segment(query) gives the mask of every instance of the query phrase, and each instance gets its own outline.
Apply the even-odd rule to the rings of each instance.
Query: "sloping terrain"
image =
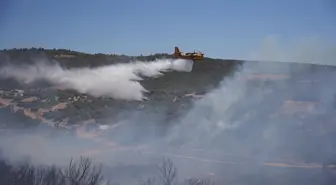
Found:
[[[194,63],[192,72],[163,72],[164,76],[159,78],[153,78],[143,77],[146,79],[140,82],[148,92],[144,94],[151,100],[142,102],[122,101],[116,100],[112,98],[98,98],[68,90],[61,90],[56,87],[48,86],[41,88],[41,83],[37,84],[23,85],[14,80],[8,79],[2,79],[1,88],[2,106],[11,107],[17,110],[26,110],[24,114],[28,115],[43,122],[50,122],[49,118],[53,119],[55,123],[62,122],[65,120],[71,124],[76,124],[80,122],[93,119],[102,121],[107,115],[109,120],[124,110],[145,110],[149,112],[156,112],[152,110],[161,107],[166,113],[166,119],[169,119],[179,112],[182,104],[187,107],[190,106],[190,102],[199,95],[203,95],[208,91],[217,87],[223,76],[229,74],[232,70],[242,62],[235,63],[235,61],[225,61],[223,62],[210,59],[199,63]],[[89,56],[84,62],[81,58],[58,58],[57,61],[60,65],[71,69],[75,65],[80,68],[120,63],[124,60],[113,62],[120,58],[112,59],[107,57],[97,56]],[[14,55],[11,59],[7,54],[7,59],[19,65],[33,63],[28,60],[36,60],[48,63],[52,56],[45,56],[41,59],[41,53],[37,54],[21,51],[23,54]],[[143,62],[148,59],[156,59],[152,57],[142,58]],[[133,58],[128,58],[128,62]]]
[[[335,67],[292,63],[257,62],[213,59],[207,59],[200,62],[194,62],[191,71],[165,71],[161,77],[144,76],[140,83],[147,91],[143,94],[149,99],[141,101],[116,99],[112,97],[98,97],[92,95],[92,90],[82,94],[74,89],[63,89],[56,85],[44,82],[25,83],[13,77],[22,75],[15,72],[11,79],[2,77],[0,85],[2,90],[0,99],[3,135],[0,145],[7,157],[14,161],[23,156],[29,156],[33,163],[40,164],[56,163],[62,166],[70,156],[88,156],[97,161],[113,167],[107,174],[120,182],[134,178],[144,178],[153,173],[152,166],[163,157],[171,158],[177,166],[181,180],[196,176],[210,178],[229,184],[314,184],[330,181],[332,172],[322,170],[322,164],[332,164],[336,156],[336,151],[332,141],[336,138],[334,119],[335,91],[332,80],[335,76]],[[17,66],[28,64],[32,66],[36,65],[37,57],[39,62],[56,63],[68,69],[76,69],[86,67],[94,68],[138,60],[144,61],[148,63],[158,58],[171,58],[166,53],[150,56],[134,57],[96,54],[90,55],[64,50],[41,50],[7,51],[2,54],[3,67],[9,64]],[[36,132],[11,133],[10,128],[37,128]],[[68,134],[57,132],[53,129],[49,130],[49,126],[63,128]],[[80,83],[84,86],[92,79],[88,78]],[[103,85],[112,86],[112,82]]]

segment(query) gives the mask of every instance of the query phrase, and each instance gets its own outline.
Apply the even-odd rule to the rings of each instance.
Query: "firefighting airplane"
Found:
[[[191,53],[185,53],[180,51],[178,47],[175,47],[174,57],[175,56],[177,58],[185,59],[190,60],[194,60],[192,61],[199,60],[203,60],[204,58],[204,53],[200,52],[197,52],[195,51]]]

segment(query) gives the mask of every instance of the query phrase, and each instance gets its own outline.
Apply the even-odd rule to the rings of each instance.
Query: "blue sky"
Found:
[[[247,53],[260,43],[262,39],[269,35],[277,35],[285,42],[303,36],[318,35],[332,41],[336,41],[336,7],[332,0],[216,0],[209,1],[193,0],[171,0],[167,1],[151,0],[54,0],[2,0],[0,6],[0,48],[40,47],[49,48],[66,48],[85,52],[120,53],[132,55],[154,53],[158,52],[167,53],[173,52],[173,46],[179,46],[183,51],[201,50],[209,56],[214,57],[234,58]]]

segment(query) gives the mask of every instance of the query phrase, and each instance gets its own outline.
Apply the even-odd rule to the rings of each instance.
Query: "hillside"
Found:
[[[37,119],[43,120],[48,117],[52,117],[56,122],[60,122],[65,119],[72,123],[94,119],[102,119],[105,111],[110,115],[117,114],[121,111],[128,108],[135,109],[140,106],[149,106],[149,112],[151,107],[157,104],[164,105],[168,116],[172,116],[178,111],[181,101],[173,100],[186,95],[195,93],[202,96],[208,90],[216,88],[223,77],[231,72],[234,68],[242,63],[242,61],[211,59],[207,58],[204,62],[194,63],[193,69],[191,73],[172,72],[164,73],[164,78],[149,79],[141,82],[144,87],[150,92],[146,95],[153,101],[139,102],[120,101],[111,99],[105,100],[97,98],[92,103],[92,97],[85,95],[81,95],[71,91],[63,91],[53,90],[49,88],[41,89],[37,92],[37,89],[31,89],[31,86],[23,86],[14,81],[2,80],[0,85],[3,90],[2,94],[2,98],[7,99],[12,99],[15,93],[22,102],[2,102],[3,106],[17,106],[23,108],[30,108],[29,114],[42,114],[46,117],[33,116]],[[126,63],[132,60],[143,61],[150,61],[162,58],[172,58],[167,54],[159,54],[155,55],[134,57],[130,56],[108,55],[98,54],[92,55],[66,50],[24,49],[19,49],[15,50],[6,50],[1,53],[11,64],[20,65],[32,64],[36,59],[43,58],[44,62],[55,60],[62,66],[68,69],[80,67],[95,67],[120,63]],[[40,110],[41,106],[49,108],[53,106],[57,106],[57,101],[53,103],[54,95],[58,97],[60,103],[67,104],[55,112]],[[113,105],[120,105],[112,110],[103,107],[108,104]],[[14,89],[24,90],[25,93],[19,96],[18,93],[13,92]],[[41,101],[49,99],[48,103],[43,103],[51,105],[42,105]],[[83,111],[87,112],[89,110],[94,110],[92,113],[82,114]],[[192,97],[186,97],[184,101],[189,102]],[[75,56],[73,57],[58,57],[62,56]],[[27,100],[33,97],[34,100]],[[62,115],[59,111],[65,112]]]
[[[155,61],[152,67],[143,67],[150,72],[159,64],[172,57],[168,54],[158,54],[147,56],[134,56],[98,54],[88,54],[62,49],[33,49],[4,50],[0,52],[0,60],[2,71],[7,66],[15,66],[9,70],[13,78],[0,78],[0,114],[2,118],[1,129],[3,136],[0,146],[10,154],[28,155],[34,162],[64,161],[70,155],[87,156],[108,166],[115,166],[112,177],[121,181],[153,173],[152,165],[163,157],[173,158],[176,165],[183,177],[196,176],[214,179],[227,184],[286,184],[283,179],[286,175],[288,184],[315,184],[329,178],[333,172],[326,176],[321,168],[323,164],[333,163],[336,155],[332,140],[336,139],[335,124],[336,89],[333,84],[336,67],[309,64],[231,60],[206,58],[202,61],[192,63],[192,71],[165,71],[160,77],[144,76],[139,82],[148,92],[144,93],[148,100],[139,101],[106,97],[94,96],[95,89],[90,89],[85,93],[80,93],[81,88],[91,85],[96,88],[102,85],[105,90],[114,85],[122,89],[124,81],[122,72],[129,72],[128,67],[120,68],[125,71],[107,70],[95,71],[93,76],[85,73],[118,64],[132,64],[132,61],[142,61],[147,64]],[[29,66],[52,66],[57,64],[63,68],[53,68],[45,73],[40,71],[47,69],[42,67],[31,70]],[[42,80],[49,77],[53,80],[74,88],[64,89],[52,83]],[[42,79],[32,83],[22,83],[29,80],[34,71]],[[31,133],[17,134],[18,128],[38,128]],[[37,152],[42,147],[46,153],[42,158],[39,152],[33,153],[34,144],[38,142]],[[107,74],[111,71],[121,78],[114,80]],[[54,131],[53,127],[62,128],[66,133]],[[105,77],[92,80],[104,72]],[[135,172],[127,175],[120,171],[132,172],[131,168]],[[60,70],[65,76],[56,75]],[[14,76],[20,76],[20,80],[14,80]],[[77,83],[67,84],[69,79]],[[313,182],[308,177],[316,177]],[[120,91],[122,95],[130,92]],[[126,169],[126,165],[135,166]],[[67,151],[62,155],[61,150]],[[13,135],[12,128],[16,128]],[[41,130],[48,130],[46,134]]]

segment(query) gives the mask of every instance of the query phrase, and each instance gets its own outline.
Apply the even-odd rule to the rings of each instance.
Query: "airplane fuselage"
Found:
[[[187,56],[179,55],[175,55],[176,58],[178,58],[190,60],[203,60],[204,58],[204,56],[202,55],[195,55],[189,56],[185,55]]]

